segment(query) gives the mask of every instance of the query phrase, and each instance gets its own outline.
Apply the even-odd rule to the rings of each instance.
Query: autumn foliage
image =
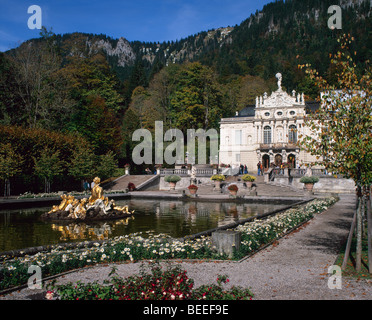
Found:
[[[338,39],[339,47],[338,52],[329,55],[334,72],[335,79],[334,84],[330,84],[315,70],[311,69],[311,65],[302,65],[301,68],[306,68],[306,72],[319,88],[323,94],[321,98],[321,106],[318,112],[309,116],[305,122],[312,131],[312,135],[302,138],[301,145],[319,159],[318,163],[324,165],[328,170],[354,180],[357,193],[357,209],[355,214],[357,243],[356,256],[356,271],[361,270],[362,235],[364,226],[363,214],[366,214],[368,221],[368,242],[372,241],[371,237],[372,219],[370,205],[370,189],[372,182],[372,85],[372,72],[370,61],[365,61],[363,72],[358,68],[354,58],[357,53],[352,48],[355,39],[351,36],[345,34]],[[369,272],[372,273],[372,250],[369,245]],[[352,237],[354,226],[352,224],[349,241]],[[347,248],[346,258],[349,253]]]

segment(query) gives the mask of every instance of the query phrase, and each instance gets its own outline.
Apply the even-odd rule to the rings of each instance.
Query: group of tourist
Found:
[[[258,176],[263,175],[264,169],[263,171],[263,166],[260,160],[257,164],[257,174]]]
[[[239,174],[248,174],[248,170],[246,165],[241,164],[239,170]]]
[[[86,192],[94,188],[95,184],[94,180],[90,183],[86,180],[84,180],[83,187],[84,187],[84,191]]]

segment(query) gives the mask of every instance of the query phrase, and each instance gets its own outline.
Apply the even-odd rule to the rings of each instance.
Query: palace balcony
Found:
[[[275,149],[276,150],[293,150],[299,148],[295,143],[272,143],[270,144],[260,144],[260,149],[263,150]]]

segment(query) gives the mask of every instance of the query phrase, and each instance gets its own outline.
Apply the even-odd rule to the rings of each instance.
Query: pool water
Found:
[[[45,222],[40,219],[41,214],[50,210],[50,207],[15,210],[0,211],[0,252],[29,247],[67,242],[91,240],[102,240],[137,232],[144,232],[152,230],[156,233],[164,233],[176,238],[200,232],[228,224],[235,221],[262,214],[285,207],[288,205],[222,202],[180,201],[132,199],[115,202],[121,206],[128,205],[130,210],[135,210],[133,217],[118,220],[90,223],[55,223]]]

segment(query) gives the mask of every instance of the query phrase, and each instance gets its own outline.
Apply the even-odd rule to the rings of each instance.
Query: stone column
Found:
[[[237,250],[239,250],[241,242],[241,236],[240,232],[235,231],[219,230],[212,233],[212,246],[215,246],[218,252],[219,253],[228,255],[229,259],[233,257],[234,248]]]

